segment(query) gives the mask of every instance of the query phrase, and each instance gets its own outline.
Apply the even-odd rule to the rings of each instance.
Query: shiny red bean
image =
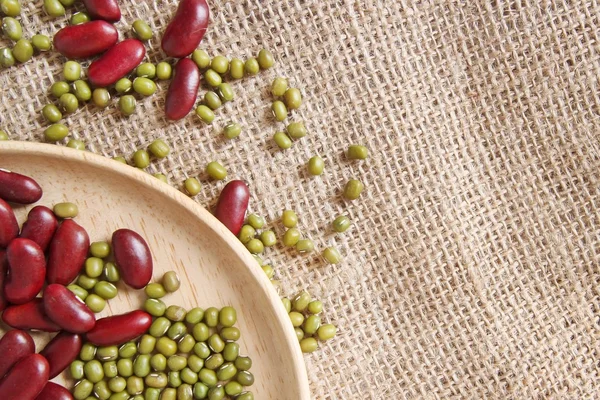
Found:
[[[165,106],[165,112],[168,119],[173,120],[178,120],[186,116],[193,107],[197,97],[198,89],[200,82],[200,72],[195,62],[188,58],[182,58],[177,63],[174,70],[174,75],[169,87],[166,97]]]
[[[22,228],[20,237],[29,239],[37,243],[44,252],[45,252],[58,226],[58,222],[56,217],[52,210],[44,206],[36,206],[28,213],[28,217]]]
[[[43,193],[41,188],[36,181],[29,177],[16,173],[0,170],[0,199],[10,202],[21,204],[29,204],[37,202],[41,198]]]
[[[16,329],[31,330],[38,330],[48,332],[56,332],[60,331],[60,327],[50,320],[45,314],[42,298],[37,298],[29,302],[21,305],[11,305],[5,309],[2,315],[2,320],[8,325]]]
[[[94,19],[99,19],[111,22],[115,22],[121,20],[121,12],[117,0],[83,0],[83,3],[86,8],[89,15]]]
[[[4,287],[8,271],[8,261],[6,255],[6,250],[0,250],[0,312],[4,310],[8,306],[8,302],[6,299],[4,292]]]
[[[46,279],[48,283],[57,283],[63,285],[67,285],[75,279],[81,270],[88,253],[90,243],[88,235],[84,228],[71,219],[67,219],[62,222],[54,235],[49,247],[49,253],[47,267]]]
[[[112,234],[112,243],[114,258],[121,274],[121,277],[126,284],[136,289],[141,289],[147,285],[152,277],[153,266],[152,255],[146,242],[140,235],[133,231],[128,229],[119,229]]]
[[[218,200],[214,214],[216,218],[224,224],[231,232],[237,236],[243,224],[249,201],[250,194],[247,186],[244,181],[239,180],[235,180],[230,182],[223,188]]]
[[[152,322],[152,318],[150,314],[140,310],[136,310],[126,314],[111,316],[97,320],[94,328],[87,333],[87,340],[93,344],[100,346],[109,346],[118,345],[134,339],[145,333],[149,328]]]
[[[5,400],[34,400],[43,389],[48,382],[49,370],[49,366],[47,360],[42,356],[38,354],[32,354],[19,361],[0,382],[0,399]]]
[[[58,31],[55,35],[53,41],[55,49],[67,58],[73,59],[90,57],[101,53],[107,50],[117,42],[118,38],[118,33],[115,27],[111,24],[101,20],[81,24],[68,26]]]
[[[21,238],[16,238],[8,246],[6,252],[6,256],[8,260],[9,272],[4,287],[4,293],[6,298],[10,303],[17,304],[22,304],[31,301],[40,291],[44,284],[46,273],[46,263],[44,253],[38,244],[29,239]]]
[[[128,39],[116,44],[90,65],[88,69],[88,79],[95,87],[105,87],[113,84],[130,72],[141,62],[146,53],[145,47],[139,40],[133,39]]]
[[[205,34],[209,21],[209,8],[206,0],[181,0],[175,15],[167,27],[163,36],[162,43],[162,48],[168,56],[172,57],[181,58],[185,57],[192,53],[198,46]]]
[[[40,354],[46,358],[49,364],[49,380],[55,377],[71,364],[78,356],[82,346],[82,338],[80,335],[63,331],[56,335],[44,348],[40,353]]]
[[[19,227],[18,222],[14,213],[12,209],[9,204],[0,198],[0,248],[6,248],[11,241],[18,236],[19,232]]]
[[[74,400],[73,395],[66,388],[62,386],[52,382],[48,382],[45,386],[41,393],[34,400]]]
[[[27,356],[35,353],[35,344],[32,338],[28,333],[21,330],[9,330],[0,340],[0,378],[4,377],[9,370],[18,362]]]
[[[87,332],[93,328],[95,324],[95,317],[93,311],[67,288],[65,286],[57,284],[50,284],[44,289],[43,298],[44,309],[47,316],[54,322],[64,330],[73,333],[83,333]]]

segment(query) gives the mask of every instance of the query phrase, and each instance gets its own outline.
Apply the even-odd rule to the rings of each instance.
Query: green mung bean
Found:
[[[96,383],[104,379],[104,371],[101,363],[97,360],[91,360],[86,362],[84,366],[84,372],[86,379],[93,383]]]
[[[147,299],[144,304],[144,310],[148,312],[150,314],[156,317],[160,317],[163,316],[166,310],[166,304],[160,300],[156,299]]]
[[[69,370],[72,378],[76,380],[81,380],[84,376],[84,369],[83,369],[85,364],[83,361],[79,360],[74,360],[70,365]]]
[[[239,371],[236,375],[235,380],[244,386],[249,386],[253,385],[255,379],[254,378],[253,374],[249,371]]]
[[[171,339],[174,340],[178,340],[187,334],[187,329],[186,325],[182,322],[176,322],[171,325],[171,326],[167,332],[167,336]]]
[[[225,391],[226,394],[234,397],[240,394],[243,390],[243,386],[237,382],[235,381],[231,381],[227,383],[226,383],[224,387]]]
[[[209,357],[211,352],[209,347],[208,346],[205,342],[197,342],[193,350],[195,355],[196,355],[203,360]],[[209,337],[209,333],[207,329],[207,331],[206,336]]]
[[[309,304],[312,299],[309,293],[305,291],[304,291],[300,293],[293,299],[292,304],[292,309],[295,311],[301,312],[305,311]]]
[[[233,89],[230,84],[224,82],[219,85],[218,84],[217,92],[222,101],[225,102],[231,101],[234,99],[235,95]]]
[[[244,68],[245,75],[249,75],[250,76],[258,74],[260,71],[260,65],[256,58],[250,58],[245,61]]]
[[[91,243],[90,248],[90,253],[93,257],[100,258],[100,259],[108,257],[110,254],[111,248],[109,243],[104,241],[97,241],[99,242],[95,242]]]
[[[225,347],[225,343],[221,337],[216,333],[209,337],[208,342],[209,348],[214,351],[213,352],[217,353],[221,353]]]
[[[17,41],[22,38],[22,27],[19,21],[14,18],[10,17],[4,17],[2,20],[2,31],[10,40]]]
[[[149,283],[144,289],[146,296],[150,298],[157,299],[164,297],[166,294],[166,292],[162,284],[158,283]]]
[[[142,393],[144,388],[144,380],[141,378],[136,376],[132,376],[127,379],[126,391],[127,390],[128,395],[136,395]]]
[[[178,351],[182,353],[190,353],[193,349],[196,343],[196,342],[192,335],[190,334],[184,334],[178,342]]]
[[[169,386],[176,388],[180,386],[182,383],[179,371],[169,371],[168,376]]]
[[[322,158],[318,156],[314,156],[309,159],[307,166],[308,171],[310,175],[317,176],[322,175],[324,171],[324,162]]]
[[[0,65],[5,68],[11,67],[11,66],[15,65],[16,61],[13,54],[12,50],[9,48],[3,48],[1,49],[0,50]]]
[[[124,377],[119,376],[109,379],[108,382],[108,386],[110,390],[114,393],[119,393],[126,389],[126,379],[124,379]]]
[[[98,279],[89,277],[88,276],[84,274],[80,274],[80,275],[76,281],[78,285],[87,290],[91,290],[95,286],[98,281]]]
[[[278,77],[274,79],[274,80],[271,87],[271,91],[272,95],[277,97],[284,96],[284,95],[288,88],[288,80],[282,77]]]
[[[238,358],[239,354],[239,349],[240,347],[238,343],[234,342],[230,342],[225,344],[222,354],[225,361],[233,362],[234,361]]]
[[[190,196],[194,196],[200,193],[201,189],[201,185],[199,181],[195,178],[192,177],[185,180],[184,185],[184,187],[186,191]]]
[[[217,378],[221,381],[227,381],[231,379],[237,374],[237,370],[234,365],[233,363],[229,362],[228,363],[224,363],[221,367],[220,366],[217,372]]]
[[[164,317],[160,317],[155,319],[149,328],[148,333],[152,336],[159,338],[165,335],[170,327],[171,326],[171,322],[168,318]]]
[[[96,354],[96,358],[101,361],[113,361],[117,359],[118,357],[118,347],[116,346],[104,346],[98,348]]]
[[[304,323],[303,329],[306,335],[314,335],[317,331],[320,326],[321,322],[321,318],[317,315],[309,315],[311,316],[307,317]]]
[[[172,66],[167,62],[162,61],[164,62],[159,62],[156,66],[156,78],[160,80],[167,80],[171,78],[172,74]]]
[[[150,362],[151,368],[155,371],[162,371],[166,370],[167,364],[167,358],[162,354],[158,353],[151,356]],[[166,380],[166,375],[165,378]]]
[[[276,236],[274,232],[271,230],[266,230],[260,233],[260,239],[265,247],[267,247],[274,246],[277,242]]]
[[[299,312],[295,311],[293,311],[288,314],[293,327],[300,327],[303,323],[305,318],[303,314]]]
[[[186,314],[186,316],[185,321],[190,324],[194,325],[202,321],[204,314],[204,309],[200,308],[201,307],[197,307],[192,309]],[[164,276],[163,279],[164,281]]]
[[[26,39],[19,39],[13,47],[12,52],[14,57],[18,62],[23,63],[29,61],[33,57],[34,51],[33,47],[30,41]]]
[[[197,342],[203,342],[207,340],[210,335],[210,331],[208,326],[207,325],[207,324],[201,322],[194,325],[192,332],[192,334],[194,338]],[[195,347],[199,345],[197,343]],[[212,326],[216,326],[216,323],[215,325]],[[218,319],[217,322],[218,324]]]
[[[186,313],[187,313],[185,309],[182,307],[174,305],[170,305],[167,309],[165,313],[165,316],[169,319],[174,322],[180,322],[185,320]]]
[[[0,11],[7,16],[11,17],[15,17],[21,14],[21,6],[19,2],[19,0],[3,0],[1,1],[0,2]]]
[[[168,379],[166,374],[161,372],[159,373],[152,373],[148,375],[145,379],[145,384],[150,388],[154,388],[161,389],[167,386],[168,382]]]
[[[219,333],[223,340],[228,341],[235,341],[239,339],[241,335],[240,331],[238,328],[234,327],[223,327]]]
[[[43,5],[44,9],[49,16],[53,17],[57,17],[64,16],[65,14],[65,9],[63,5],[61,4],[59,0],[44,0]]]
[[[288,88],[283,95],[284,101],[288,109],[291,110],[297,109],[301,106],[302,102],[302,96],[300,90],[296,88]]]
[[[150,40],[153,36],[152,30],[148,24],[145,21],[137,19],[139,20],[134,21],[132,25],[132,30],[135,36],[142,41],[146,41]]]
[[[166,175],[165,175],[161,173],[156,173],[152,175],[159,180],[165,183],[168,183],[168,179],[167,179]]]
[[[242,128],[240,124],[233,122],[229,122],[224,128],[223,133],[224,137],[228,139],[233,139],[237,137],[241,134]]]
[[[297,244],[301,237],[300,231],[296,228],[291,228],[285,231],[282,241],[285,247],[292,247],[296,245]]]
[[[164,158],[168,156],[170,152],[170,148],[168,144],[161,139],[156,139],[149,145],[148,149],[151,154],[158,158]]]
[[[144,77],[138,77],[134,79],[132,87],[135,92],[143,96],[147,97],[152,95],[156,92],[157,88],[156,84],[151,79]]]
[[[269,50],[265,49],[261,49],[257,57],[257,60],[261,69],[267,69],[271,68],[274,64],[274,59],[272,54]]]
[[[307,130],[303,122],[293,122],[288,125],[286,129],[288,136],[293,139],[299,139],[307,135]]]
[[[196,49],[192,54],[192,60],[197,64],[198,68],[203,69],[209,67],[211,63],[211,59],[209,55],[208,55],[206,51],[200,49]]]
[[[133,342],[128,342],[124,344],[119,348],[119,357],[124,358],[130,358],[134,356],[137,352],[137,347],[135,343]]]
[[[129,358],[122,358],[124,359],[119,359],[117,362],[117,368],[119,376],[124,377],[128,377],[133,375],[133,360]]]
[[[206,167],[206,171],[207,175],[213,179],[218,180],[222,180],[226,178],[227,176],[227,170],[219,163],[215,161],[213,161],[208,163]]]
[[[70,24],[73,25],[77,25],[85,23],[91,21],[90,17],[87,13],[83,12],[77,12],[72,15],[70,19]]]
[[[108,282],[114,283],[119,281],[120,279],[120,274],[118,268],[114,263],[110,262],[106,262],[104,265],[104,276]]]
[[[108,106],[109,103],[111,98],[110,94],[107,89],[103,88],[96,88],[92,93],[92,101],[96,106],[100,108],[104,108]]]
[[[86,379],[83,379],[76,383],[73,389],[73,397],[77,400],[84,400],[92,394],[94,385],[93,383]]]
[[[291,148],[292,144],[292,141],[288,135],[284,132],[276,132],[273,137],[273,139],[279,148],[283,149],[283,150]]]
[[[119,98],[118,105],[120,111],[124,116],[128,116],[132,115],[135,111],[136,107],[136,98],[131,95],[126,95]]]
[[[261,267],[266,276],[270,279],[273,279],[274,275],[274,271],[275,272],[272,266],[270,265],[263,265]]]
[[[364,185],[361,181],[354,179],[350,179],[346,184],[344,188],[343,193],[344,197],[349,200],[355,200],[359,198],[361,194],[364,189]]]
[[[176,354],[177,350],[177,343],[169,338],[164,336],[158,339],[156,344],[156,348],[158,352],[162,354],[166,357]]]
[[[364,160],[368,158],[368,150],[365,146],[359,145],[350,145],[347,151],[347,155],[348,159],[355,160]]]
[[[317,300],[314,300],[309,303],[307,308],[309,312],[310,313],[314,315],[316,314],[320,314],[322,312],[323,308],[323,304],[321,301]]]
[[[105,381],[101,381],[94,384],[93,392],[96,397],[94,398],[97,398],[101,400],[108,400],[112,394],[112,393],[108,387],[107,382]]]
[[[222,78],[221,77],[217,72],[212,69],[208,69],[204,74],[204,81],[209,85],[214,88],[218,87],[222,82]]]
[[[104,263],[102,259],[95,257],[90,257],[85,260],[84,268],[86,275],[92,278],[97,278],[101,276],[103,272],[104,267]],[[74,215],[76,217],[76,210]],[[59,205],[57,204],[55,208]]]
[[[245,371],[249,370],[252,366],[252,361],[249,357],[245,356],[240,356],[235,360],[234,364],[238,371]]]
[[[205,93],[204,98],[204,104],[212,110],[215,110],[222,106],[222,102],[220,98],[217,93],[210,91],[209,91]]]
[[[204,105],[199,105],[196,109],[195,111],[198,117],[204,122],[208,124],[212,123],[213,122],[215,118],[215,114],[214,113],[208,106]]]
[[[75,81],[81,79],[81,71],[82,69],[80,64],[74,61],[68,61],[64,64],[63,69],[63,74],[67,82],[68,81]]]
[[[130,91],[133,85],[132,81],[126,77],[119,79],[115,84],[115,90],[120,94],[126,93]]]
[[[187,360],[185,357],[178,355],[172,355],[174,356],[170,356],[167,360],[167,367],[172,371],[180,371],[184,369],[187,365]]]
[[[133,371],[135,376],[143,378],[150,374],[151,370],[150,365],[150,354],[139,354],[135,359],[133,366]]]
[[[69,93],[65,93],[60,97],[59,102],[63,110],[67,113],[72,113],[76,111],[78,109],[79,105],[79,101],[77,97],[73,94]]]
[[[187,361],[188,367],[191,371],[197,374],[203,368],[204,364],[204,360],[196,355],[194,354],[193,354],[189,356]]]
[[[215,370],[219,368],[224,362],[224,359],[222,355],[218,353],[216,353],[208,357],[205,361],[205,366],[204,366],[206,369]]]
[[[244,61],[238,58],[233,58],[230,62],[230,68],[229,72],[232,79],[239,79],[243,78],[244,74]]]
[[[277,100],[273,102],[272,107],[272,111],[274,116],[277,121],[283,121],[287,118],[288,114],[288,113],[287,109],[285,105],[282,101]]]
[[[118,376],[118,371],[117,362],[115,361],[108,361],[103,363],[103,367],[105,376],[105,378],[112,378],[116,376]]]
[[[299,342],[304,338],[305,334],[302,328],[296,327],[294,329],[297,339]]]
[[[316,339],[311,337],[307,337],[309,338],[305,338],[300,341],[300,346],[303,353],[311,353],[317,350],[318,348],[318,343]]]
[[[64,94],[69,93],[70,89],[70,87],[68,83],[64,81],[59,81],[54,83],[53,83],[51,87],[51,93],[54,97],[58,99],[59,98]]]
[[[67,286],[67,289],[71,291],[73,293],[79,298],[83,301],[85,300],[89,293],[84,289],[78,285],[74,284],[70,284],[72,285]]]
[[[156,344],[157,339],[153,336],[148,334],[144,334],[141,338],[138,344],[138,350],[139,354],[150,354],[154,351]]]
[[[52,43],[49,37],[45,35],[40,34],[36,34],[31,38],[31,42],[35,50],[41,52],[50,50],[52,46]]]
[[[60,123],[55,123],[48,127],[44,132],[45,139],[50,142],[56,142],[61,140],[65,138],[69,133],[68,128],[64,125]]]
[[[347,216],[343,215],[336,217],[336,219],[332,222],[332,227],[334,231],[340,233],[344,232],[349,229],[351,225],[351,221],[350,220]]]
[[[215,371],[207,368],[203,368],[199,373],[199,378],[201,382],[205,385],[209,387],[213,387],[214,386],[218,383],[218,379]]]
[[[85,304],[95,313],[99,313],[104,310],[104,309],[106,305],[106,300],[96,294],[90,294],[86,297],[85,301]]]
[[[92,97],[92,92],[90,86],[85,81],[81,80],[77,80],[72,84],[73,92],[78,100],[84,102],[90,100]]]
[[[46,104],[42,110],[42,114],[47,121],[52,123],[56,123],[62,119],[62,114],[58,108],[53,104]]]
[[[324,341],[331,339],[335,336],[337,332],[337,328],[332,324],[323,324],[318,328],[317,333],[319,340]]]
[[[85,144],[83,141],[75,139],[69,139],[66,146],[77,150],[85,150]]]

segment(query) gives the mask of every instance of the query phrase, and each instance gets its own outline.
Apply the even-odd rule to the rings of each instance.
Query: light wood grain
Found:
[[[165,271],[174,270],[181,276],[182,286],[179,291],[164,298],[166,304],[177,304],[187,308],[232,305],[238,310],[238,325],[242,332],[241,352],[250,355],[254,362],[252,369],[257,381],[251,389],[257,399],[310,399],[305,365],[293,330],[279,298],[268,279],[240,242],[205,209],[172,187],[139,170],[91,153],[58,146],[23,142],[2,142],[0,146],[0,167],[31,176],[38,181],[45,191],[39,203],[50,207],[55,203],[67,200],[78,204],[80,213],[76,220],[86,228],[92,241],[107,240],[115,229],[127,227],[138,232],[149,242],[155,266],[153,280],[158,280]],[[140,308],[144,298],[143,291],[135,291],[119,283],[119,296],[111,301],[100,317]],[[38,352],[52,335],[38,333],[35,337]],[[19,221],[23,222],[31,206],[17,208]],[[59,377],[55,381],[64,382],[64,377]],[[7,327],[1,326],[0,332],[4,332]]]

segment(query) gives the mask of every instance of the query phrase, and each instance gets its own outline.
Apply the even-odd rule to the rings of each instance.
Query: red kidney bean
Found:
[[[209,8],[206,0],[181,0],[176,13],[172,20],[167,27],[163,36],[162,43],[162,48],[168,56],[172,57],[181,58],[185,57],[192,53],[198,46],[205,34],[209,21]]]
[[[69,332],[76,333],[83,333],[87,332],[93,328],[95,324],[95,318],[94,314],[85,303],[81,301],[68,289],[65,286],[57,284],[50,284],[45,289],[42,298],[46,315],[54,322],[63,329]]]
[[[10,205],[0,198],[0,248],[6,248],[10,242],[18,236],[19,232],[19,226],[15,215]]]
[[[16,329],[33,330],[38,330],[48,332],[56,332],[60,331],[60,327],[50,320],[45,314],[43,305],[43,301],[41,298],[37,298],[29,302],[21,305],[12,305],[6,308],[2,315],[2,320],[8,325]]]
[[[58,31],[55,35],[53,41],[55,49],[67,58],[85,58],[102,53],[107,50],[117,42],[118,38],[118,33],[115,27],[111,23],[99,20],[77,25],[68,26]]]
[[[40,393],[34,400],[72,400],[74,399],[71,393],[67,389],[62,386],[52,382],[48,382]]]
[[[28,333],[21,330],[9,330],[0,340],[0,378],[4,377],[9,370],[18,362],[27,356],[35,353],[35,344],[32,338]]]
[[[10,202],[21,204],[29,204],[37,202],[41,198],[43,193],[41,188],[37,182],[31,178],[17,173],[0,170],[0,199]]]
[[[119,229],[112,234],[112,243],[114,258],[121,274],[121,277],[126,284],[136,289],[141,289],[147,285],[152,277],[153,267],[152,255],[146,242],[140,235],[133,231],[128,229]]]
[[[6,252],[6,256],[8,260],[9,272],[4,287],[4,293],[6,298],[10,303],[17,304],[22,304],[31,301],[39,292],[43,288],[46,272],[46,265],[44,253],[38,244],[29,239],[21,238],[16,238],[8,246]]]
[[[118,345],[134,339],[145,333],[149,328],[152,322],[152,318],[150,314],[140,310],[136,310],[126,314],[111,316],[97,320],[94,328],[87,333],[87,340],[93,344],[100,346],[109,346]]]
[[[173,120],[178,120],[186,116],[193,107],[197,97],[198,89],[200,82],[200,72],[195,62],[188,58],[182,58],[177,63],[174,70],[174,75],[169,87],[166,97],[165,106],[165,112],[168,119]]]
[[[20,237],[29,239],[37,243],[44,252],[46,250],[58,226],[58,221],[52,210],[44,206],[36,206],[28,213],[28,217],[22,228]]]
[[[4,292],[4,287],[7,275],[8,269],[8,261],[6,255],[6,251],[0,249],[0,312],[4,310],[8,306],[8,302],[6,299]]]
[[[42,356],[38,354],[31,354],[26,357],[17,363],[0,382],[0,399],[7,400],[34,400],[39,393],[41,392],[48,381],[49,366],[47,360]]]
[[[250,194],[247,186],[244,181],[238,180],[233,180],[226,185],[222,190],[217,203],[214,215],[221,222],[234,234],[237,236],[243,224],[249,201]]]
[[[145,56],[146,51],[144,45],[139,40],[133,39],[128,39],[114,45],[105,53],[91,64],[88,69],[88,79],[94,86],[103,87],[113,84],[123,77],[137,66]]]
[[[53,338],[44,348],[40,353],[40,354],[46,358],[49,364],[49,380],[55,377],[71,364],[77,357],[81,349],[83,343],[81,335],[62,331]]]
[[[87,10],[89,15],[94,19],[99,19],[111,22],[115,22],[121,20],[121,12],[117,0],[83,0],[83,3]]]
[[[80,271],[88,253],[90,242],[89,237],[85,229],[72,220],[68,219],[63,221],[57,230],[49,246],[49,254],[48,258],[46,279],[48,283],[57,283],[63,285],[67,285],[75,279]]]

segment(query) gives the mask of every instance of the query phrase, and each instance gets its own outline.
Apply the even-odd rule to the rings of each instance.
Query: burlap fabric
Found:
[[[600,5],[592,0],[513,1],[287,1],[212,1],[212,23],[202,46],[210,52],[246,58],[265,46],[275,52],[276,68],[234,84],[238,99],[219,110],[214,124],[206,127],[193,114],[175,124],[166,122],[162,111],[166,86],[161,83],[158,94],[141,102],[135,115],[124,119],[113,104],[103,112],[90,105],[66,119],[73,136],[87,142],[88,150],[108,156],[125,155],[161,136],[174,147],[170,158],[152,164],[148,171],[165,173],[178,187],[187,176],[197,176],[206,181],[197,202],[210,207],[224,184],[208,182],[203,169],[213,158],[227,166],[231,178],[245,178],[252,186],[251,210],[265,216],[280,234],[278,219],[283,208],[294,208],[300,216],[300,229],[321,248],[336,244],[345,257],[342,264],[328,267],[315,255],[306,257],[280,248],[268,250],[265,256],[275,267],[286,295],[306,288],[326,302],[326,318],[339,325],[339,336],[306,359],[314,399],[488,398],[492,399],[588,399],[600,397],[598,292],[600,246],[599,143]],[[14,139],[40,141],[45,124],[39,116],[51,83],[60,78],[63,58],[54,53],[0,73],[1,125]],[[284,153],[276,148],[270,137],[285,125],[271,120],[269,85],[278,74],[287,78],[304,93],[304,105],[291,119],[305,121],[310,134]],[[125,38],[132,20],[143,18],[161,33],[178,1],[122,1],[123,20],[117,25]],[[51,20],[41,11],[42,1],[22,0],[26,35],[54,32],[66,19]],[[344,183],[355,176],[367,185],[361,200],[347,203],[340,195]],[[349,162],[343,152],[350,143],[366,144],[372,154],[367,162]],[[218,133],[228,120],[238,120],[245,128],[239,140],[225,141]],[[332,234],[328,223],[341,212],[350,215],[354,225],[346,234]],[[325,158],[326,173],[312,178],[305,171],[306,160],[317,153]],[[161,61],[158,38],[149,43],[149,61]]]

